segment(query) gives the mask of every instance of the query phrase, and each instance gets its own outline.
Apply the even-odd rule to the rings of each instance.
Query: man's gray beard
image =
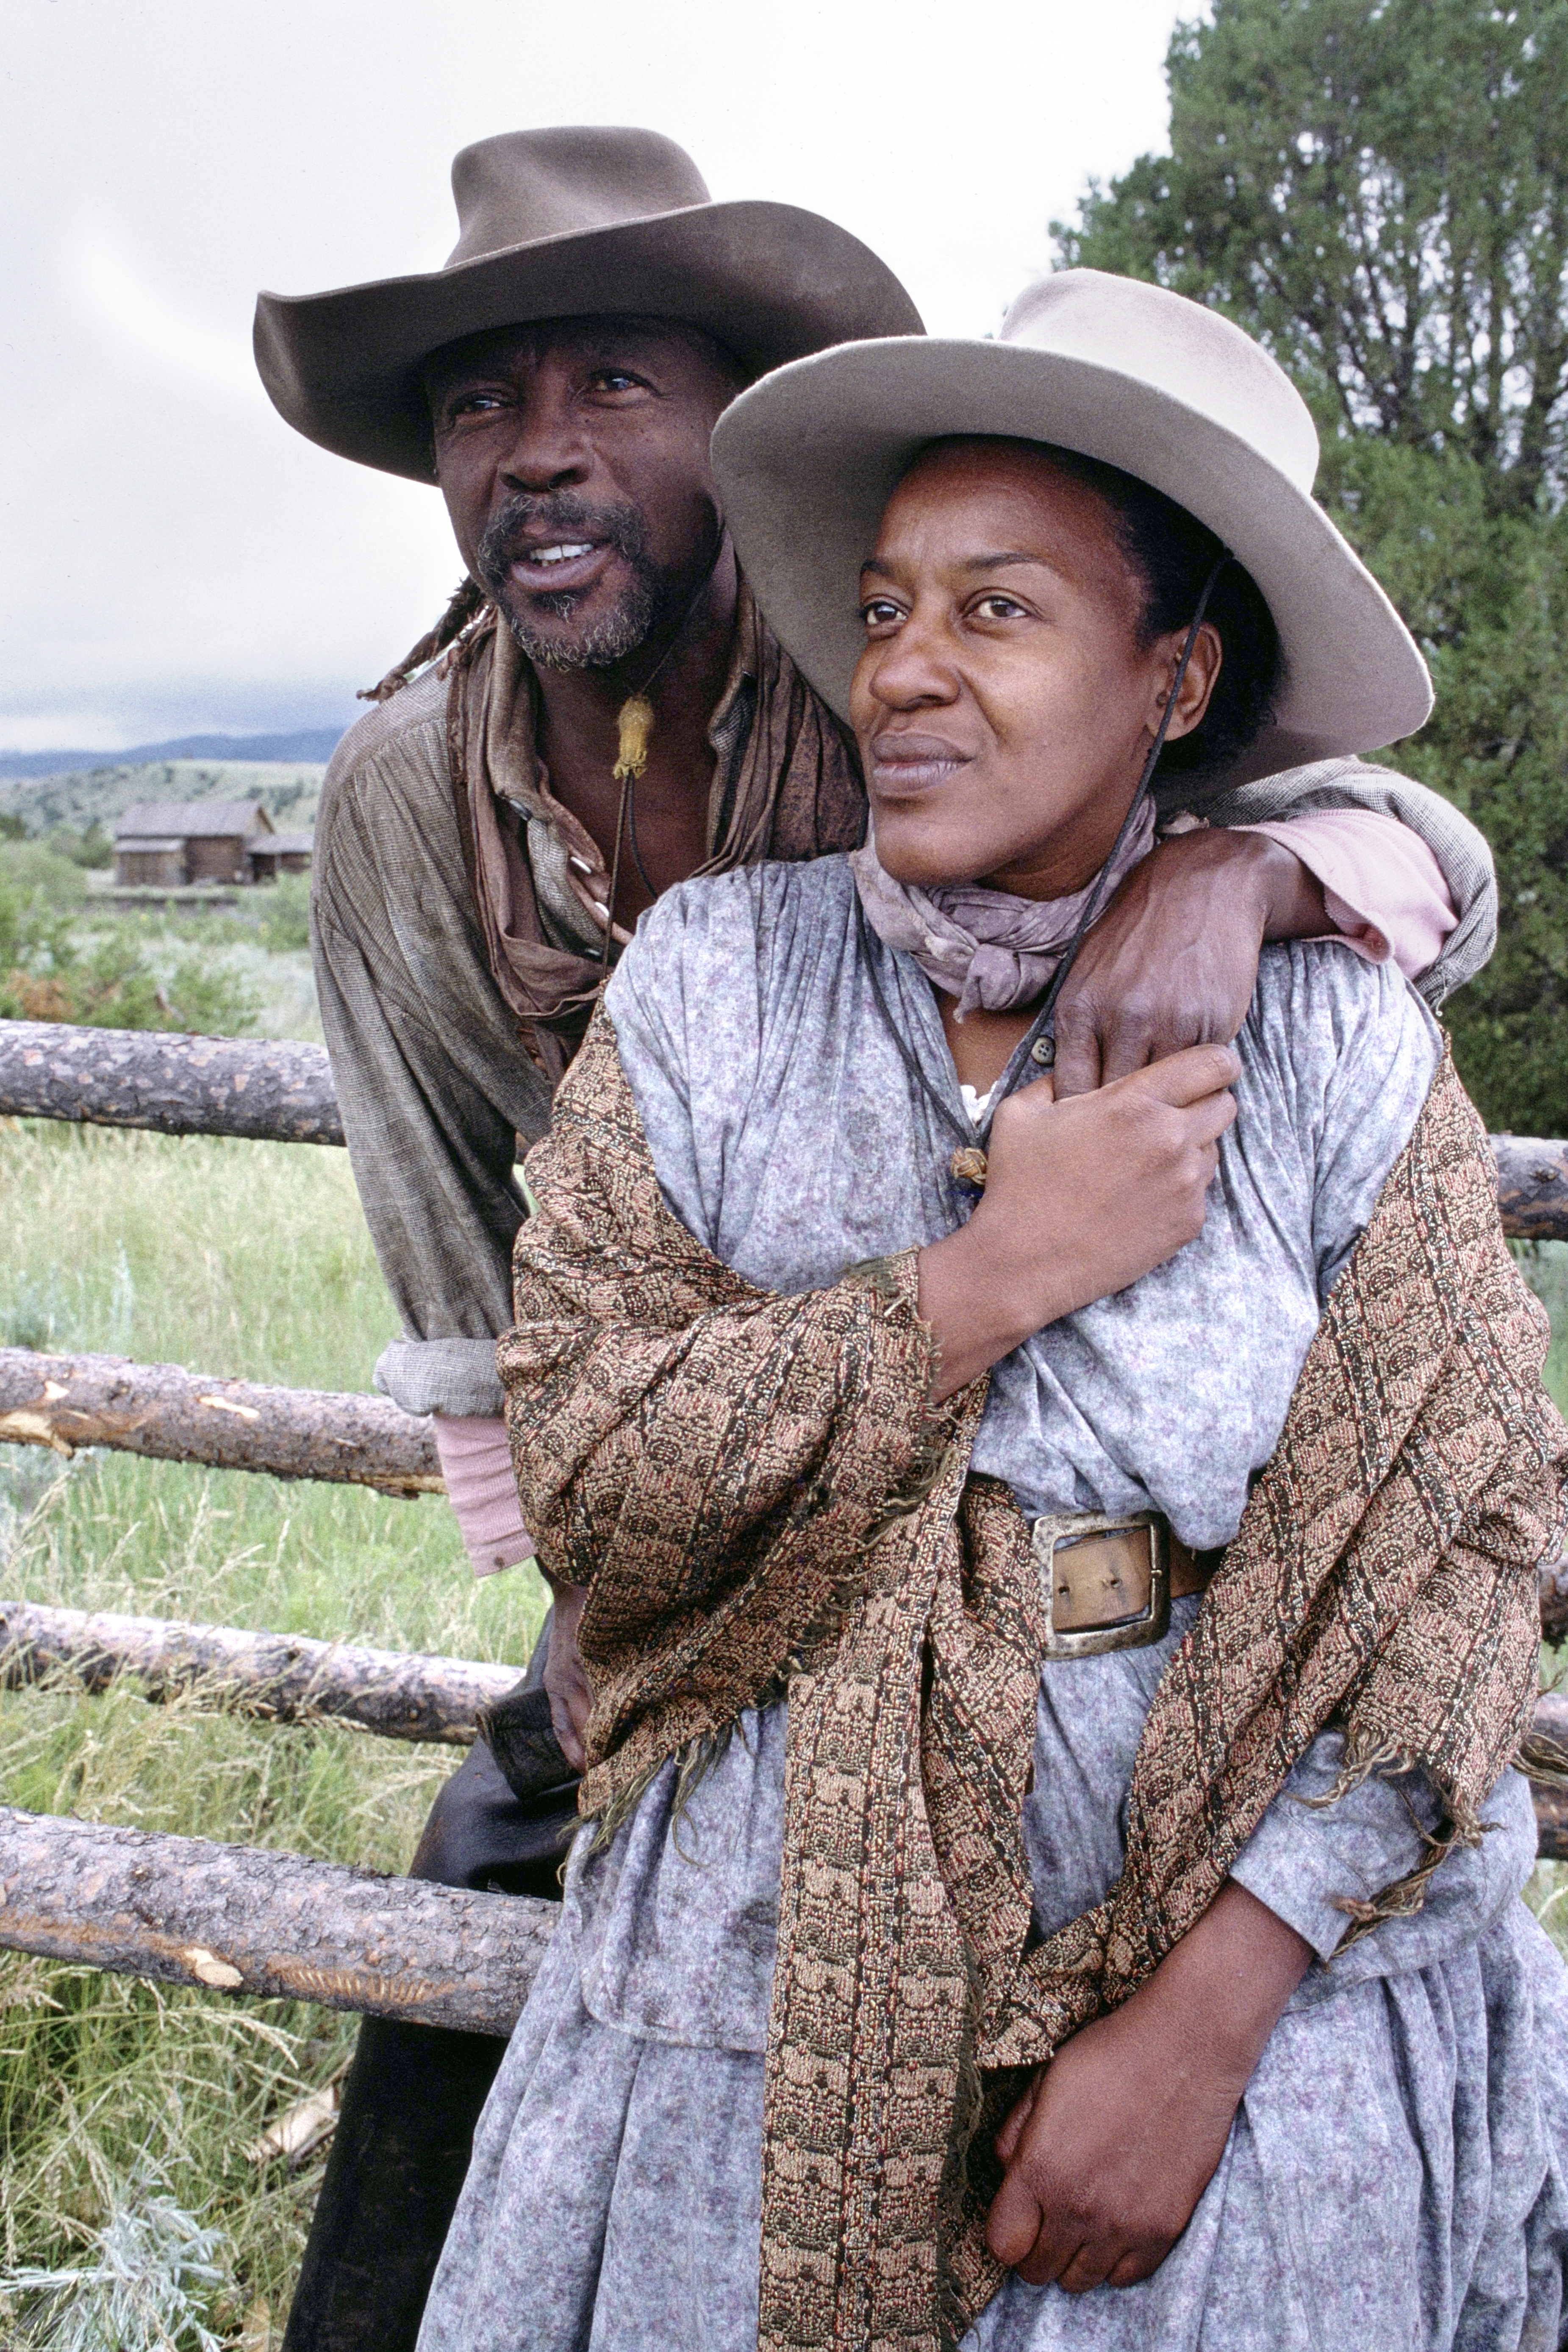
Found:
[[[549,494],[515,496],[487,527],[478,550],[478,570],[524,655],[538,667],[566,671],[612,667],[643,644],[659,615],[663,581],[648,557],[646,522],[639,510],[628,503],[595,508],[571,489]],[[613,611],[572,635],[539,635],[530,616],[519,617],[508,603],[510,553],[519,533],[529,524],[556,532],[564,542],[578,535],[602,540],[619,552],[630,569],[631,580]],[[583,592],[538,593],[529,602],[569,624]]]
[[[560,672],[613,667],[645,642],[654,623],[658,600],[653,581],[640,572],[635,574],[614,610],[572,636],[541,636],[527,619],[519,618],[504,602],[500,607],[516,643],[534,666]],[[576,596],[543,594],[531,600],[566,622],[579,601]]]

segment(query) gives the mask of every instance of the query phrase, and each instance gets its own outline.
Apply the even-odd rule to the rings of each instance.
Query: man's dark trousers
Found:
[[[475,2126],[507,2046],[505,2039],[367,2017],[362,2023],[284,2339],[283,2352],[413,2352],[436,2264],[468,2167]],[[483,1740],[477,1741],[434,1805],[408,1874],[442,1885],[559,1899],[563,1831],[570,1826],[568,1805],[516,1796]],[[549,1641],[541,1636],[524,1688],[539,1689]]]

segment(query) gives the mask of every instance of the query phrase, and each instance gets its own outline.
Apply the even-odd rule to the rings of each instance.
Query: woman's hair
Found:
[[[1192,732],[1165,745],[1156,773],[1161,778],[1224,763],[1251,744],[1268,721],[1281,667],[1278,632],[1266,602],[1250,575],[1225,549],[1222,541],[1190,512],[1153,487],[1113,466],[1053,445],[1039,445],[1060,469],[1098,494],[1111,509],[1123,551],[1145,583],[1142,630],[1145,645],[1190,624],[1207,581],[1224,557],[1204,614],[1219,635],[1225,658],[1204,719]]]

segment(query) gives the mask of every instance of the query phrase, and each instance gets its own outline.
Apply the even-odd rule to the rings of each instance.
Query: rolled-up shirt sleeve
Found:
[[[1343,1735],[1325,1731],[1305,1752],[1232,1865],[1230,1875],[1308,1942],[1321,1962],[1332,1959],[1354,1923],[1356,1905],[1367,1905],[1420,1866],[1442,1822],[1443,1804],[1423,1772],[1367,1776],[1337,1798],[1333,1793],[1344,1756]],[[1513,1894],[1533,1858],[1533,1822],[1524,1784],[1509,1772],[1482,1811],[1488,1827],[1478,1844],[1448,1853],[1426,1894],[1426,1931],[1414,1936],[1415,1921],[1388,1921],[1379,1931],[1385,1940],[1416,1945],[1416,1965],[1431,1955],[1424,1948],[1449,1934],[1475,1936]]]
[[[492,1347],[510,1323],[510,1247],[526,1209],[514,1172],[519,1134],[531,1141],[548,1125],[549,1091],[489,972],[456,823],[445,751],[444,686],[421,681],[354,729],[336,755],[323,793],[312,894],[314,961],[321,1014],[362,1210],[402,1329],[378,1365],[377,1384],[408,1412],[494,1417],[502,1406]]]
[[[1311,811],[1292,819],[1267,821],[1234,828],[1271,837],[1289,848],[1322,885],[1326,912],[1337,936],[1372,961],[1393,961],[1408,980],[1416,981],[1437,963],[1459,920],[1443,870],[1432,848],[1406,825],[1381,812],[1363,808]]]
[[[1353,1923],[1344,1901],[1370,1903],[1386,1887],[1416,1870],[1426,1851],[1424,1832],[1435,1828],[1440,1810],[1423,1775],[1411,1774],[1396,1780],[1370,1776],[1334,1801],[1332,1796],[1343,1759],[1343,1739],[1329,1732],[1314,1739],[1236,1860],[1229,1874],[1311,1944],[1320,1960],[1329,1960]]]
[[[438,1413],[433,1424],[447,1492],[475,1574],[482,1578],[516,1565],[535,1554],[535,1544],[523,1520],[505,1421],[500,1416],[464,1416]]]
[[[1330,758],[1262,777],[1199,799],[1197,811],[1203,822],[1232,827],[1283,824],[1285,845],[1297,848],[1303,822],[1326,813],[1355,812],[1379,815],[1413,835],[1435,857],[1456,919],[1435,961],[1418,972],[1419,992],[1434,1009],[1483,968],[1496,942],[1499,891],[1491,854],[1485,837],[1458,808],[1432,789],[1396,772],[1356,758]],[[1160,802],[1173,824],[1182,809],[1178,780]],[[1354,913],[1354,902],[1340,887],[1336,893]]]

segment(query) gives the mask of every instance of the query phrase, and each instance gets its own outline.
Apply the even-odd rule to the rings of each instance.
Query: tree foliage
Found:
[[[1568,0],[1216,0],[1211,22],[1178,26],[1167,59],[1172,107],[1170,153],[1143,158],[1106,189],[1092,184],[1074,226],[1054,227],[1065,260],[1152,278],[1220,309],[1264,340],[1304,392],[1325,439],[1319,494],[1393,596],[1431,661],[1439,700],[1428,728],[1388,756],[1461,805],[1492,841],[1504,903],[1498,956],[1450,1008],[1458,1056],[1490,1120],[1521,1131],[1568,1134]]]

